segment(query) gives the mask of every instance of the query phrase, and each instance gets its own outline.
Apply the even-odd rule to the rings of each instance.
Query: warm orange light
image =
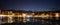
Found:
[[[22,17],[22,15],[18,15],[17,17]]]
[[[59,13],[55,13],[55,16],[58,17],[59,17]]]
[[[21,15],[24,17],[27,15],[24,13]]]
[[[23,18],[23,22],[26,22],[26,14],[24,13],[22,13]]]

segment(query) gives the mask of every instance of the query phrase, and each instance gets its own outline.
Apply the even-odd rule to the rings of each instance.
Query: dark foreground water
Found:
[[[60,23],[58,22],[47,23],[37,22],[27,22],[25,23],[22,22],[18,23],[6,23],[1,25],[60,25]]]
[[[37,22],[34,22],[36,19],[35,20],[30,22],[28,21],[24,23],[25,22],[19,22],[9,23],[1,24],[4,25],[60,25],[60,17],[57,21],[56,18],[50,19],[42,19],[38,18],[40,19],[37,18]],[[43,21],[42,22],[42,20],[43,20]]]

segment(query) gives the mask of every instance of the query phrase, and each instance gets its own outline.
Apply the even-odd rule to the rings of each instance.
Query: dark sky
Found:
[[[0,6],[1,4],[0,9],[4,9],[11,10],[9,9],[16,10],[21,10],[30,11],[28,10],[33,11],[53,11],[60,10],[59,7],[60,9],[60,1],[58,0],[4,0],[0,1]]]

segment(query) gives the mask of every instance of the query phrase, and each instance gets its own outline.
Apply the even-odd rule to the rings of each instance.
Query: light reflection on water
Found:
[[[38,17],[37,18],[30,18],[30,17],[27,17],[25,24],[30,25],[31,24],[31,25],[59,25],[60,22],[59,18],[57,21],[56,18],[52,18],[52,19],[42,19]],[[34,20],[33,20],[34,19]],[[18,20],[19,21],[19,20]],[[17,22],[17,21],[16,22]],[[22,22],[22,21],[21,21]],[[20,22],[19,23],[20,23]],[[23,24],[23,23],[22,24]]]

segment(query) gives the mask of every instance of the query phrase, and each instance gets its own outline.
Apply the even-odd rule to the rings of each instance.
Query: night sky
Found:
[[[0,0],[0,9],[11,10],[11,9],[14,10],[21,10],[30,11],[28,10],[33,11],[53,11],[60,10],[59,7],[60,9],[60,0]]]

